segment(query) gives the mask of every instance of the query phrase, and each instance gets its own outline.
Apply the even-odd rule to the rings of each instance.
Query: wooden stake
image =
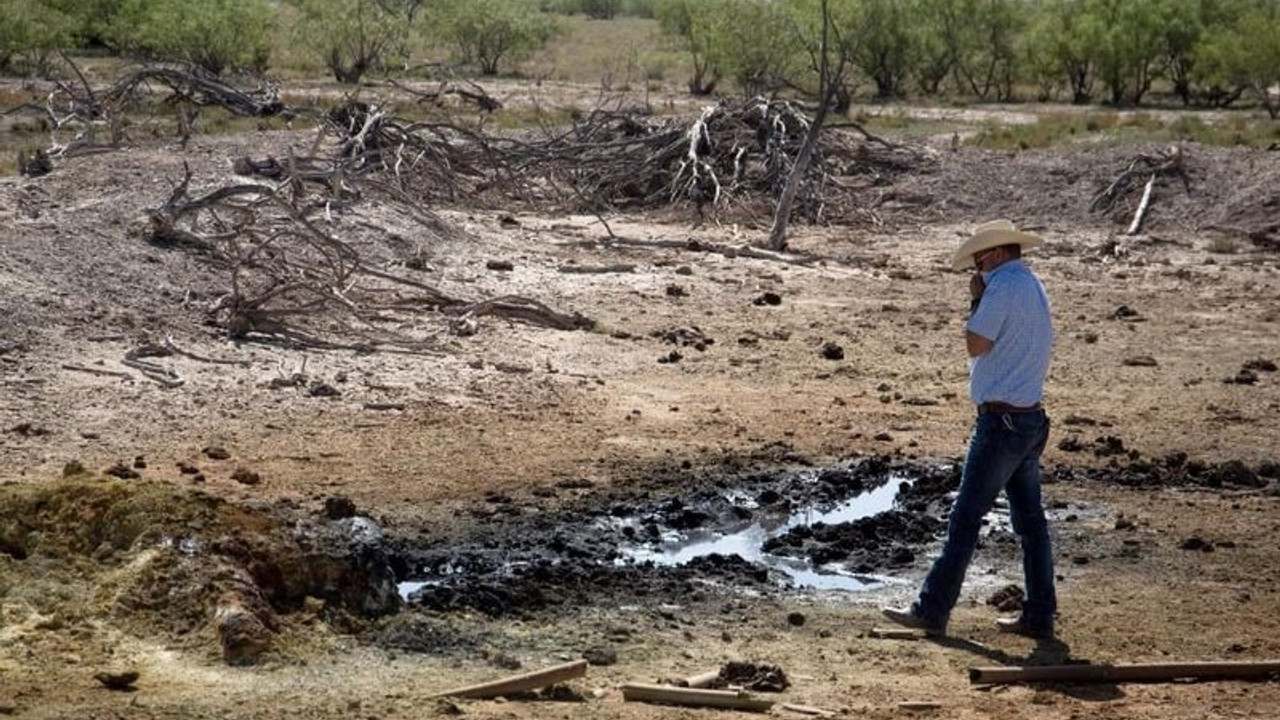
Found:
[[[970,682],[976,684],[998,684],[1030,682],[1106,683],[1111,682],[1169,682],[1177,680],[1198,680],[1261,679],[1280,674],[1280,661],[1259,661],[1255,662],[1216,662],[1101,665],[1072,665],[1021,667],[979,667],[970,669]]]
[[[711,707],[735,709],[756,712],[767,712],[774,705],[773,701],[758,699],[744,691],[715,690],[684,688],[669,686],[633,683],[622,686],[624,700],[631,701],[692,707]]]
[[[585,676],[588,665],[587,660],[578,660],[542,670],[522,674],[502,679],[454,689],[438,694],[434,697],[455,697],[479,699],[511,695],[557,684],[572,679]]]

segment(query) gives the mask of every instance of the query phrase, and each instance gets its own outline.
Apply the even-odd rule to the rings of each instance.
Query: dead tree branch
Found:
[[[1185,188],[1189,190],[1189,180],[1186,174],[1183,152],[1181,146],[1172,146],[1165,151],[1155,154],[1140,154],[1133,158],[1125,170],[1106,188],[1096,195],[1090,205],[1089,212],[1106,212],[1111,210],[1119,198],[1127,194],[1132,188],[1143,187],[1142,195],[1126,234],[1133,235],[1139,231],[1150,207],[1156,182],[1159,178],[1173,176],[1181,178]],[[1142,184],[1142,178],[1146,178],[1146,182]]]

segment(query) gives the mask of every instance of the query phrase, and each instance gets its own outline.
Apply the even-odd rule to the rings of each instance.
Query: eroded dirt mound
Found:
[[[295,613],[321,614],[341,623],[394,612],[400,604],[378,530],[367,518],[311,519],[296,508],[237,505],[209,495],[155,483],[101,480],[77,476],[45,485],[8,486],[0,491],[0,551],[8,557],[10,583],[0,585],[0,602],[19,614],[62,618],[59,623],[107,618],[142,637],[161,632],[183,645],[218,647],[227,663],[251,663],[270,650],[284,648],[277,641]]]

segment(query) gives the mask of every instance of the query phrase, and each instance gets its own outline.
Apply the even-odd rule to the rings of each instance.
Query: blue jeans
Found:
[[[977,544],[982,519],[992,508],[1002,489],[1007,495],[1013,529],[1021,541],[1026,594],[1021,617],[1025,624],[1038,629],[1052,629],[1056,603],[1050,535],[1042,503],[1039,460],[1048,439],[1050,421],[1043,411],[1022,413],[991,413],[977,416],[958,495],[950,513],[947,535],[941,553],[926,576],[918,600],[912,605],[912,612],[934,627],[945,628],[951,612],[957,601],[965,574]]]

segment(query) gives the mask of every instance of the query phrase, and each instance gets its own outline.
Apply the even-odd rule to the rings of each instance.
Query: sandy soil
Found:
[[[936,701],[928,716],[959,718],[1272,718],[1280,693],[1277,682],[974,688],[965,668],[1006,663],[1280,659],[1280,518],[1275,481],[1280,422],[1280,375],[1264,368],[1280,359],[1280,262],[1275,252],[1229,231],[1249,208],[1274,222],[1274,191],[1233,177],[1274,174],[1274,156],[1189,147],[1194,181],[1188,192],[1167,188],[1144,235],[1121,237],[1125,218],[1088,215],[1086,204],[1140,148],[1015,155],[947,151],[937,174],[899,179],[899,196],[879,206],[885,223],[797,229],[789,249],[817,261],[797,264],[650,245],[652,241],[760,242],[766,229],[727,219],[690,230],[691,211],[608,218],[614,242],[596,217],[444,208],[440,214],[464,232],[435,242],[385,208],[355,208],[338,227],[373,221],[425,246],[430,261],[424,279],[468,298],[518,294],[595,319],[596,330],[564,332],[482,317],[473,336],[452,335],[439,317],[423,316],[415,329],[437,337],[437,350],[419,355],[303,350],[225,340],[200,312],[223,280],[188,253],[149,246],[139,231],[144,210],[161,204],[187,161],[209,187],[230,176],[231,158],[310,141],[299,134],[265,134],[77,158],[43,179],[0,178],[0,537],[0,713],[28,717],[417,717],[461,712],[472,717],[667,717],[674,711],[621,701],[620,683],[684,676],[736,658],[779,664],[792,680],[780,699],[859,717],[899,717],[903,701]],[[274,648],[247,667],[224,663],[218,610],[247,604],[236,565],[184,565],[175,537],[239,539],[245,568],[271,555],[288,579],[318,572],[290,531],[322,516],[325,501],[342,495],[399,544],[484,533],[494,494],[509,495],[528,515],[642,486],[667,495],[741,473],[883,455],[935,464],[959,460],[972,416],[961,337],[968,278],[948,270],[947,257],[968,225],[1001,214],[1042,231],[1048,244],[1030,260],[1051,293],[1058,335],[1046,402],[1056,426],[1046,459],[1060,579],[1060,643],[1040,644],[995,633],[986,599],[1001,584],[1021,582],[1016,549],[983,548],[946,642],[872,639],[879,605],[906,600],[923,570],[918,563],[878,591],[746,593],[720,587],[687,599],[640,596],[505,618],[408,610],[377,622],[299,591],[267,611]],[[575,683],[583,702],[434,700],[438,690],[566,661],[603,646],[618,656]],[[186,383],[168,390],[120,363],[130,348],[168,335],[192,356],[162,358]],[[1150,468],[1177,466],[1178,456],[1213,468],[1237,460],[1252,481],[1216,487],[1168,482]],[[93,675],[118,669],[141,673],[133,692],[107,691]],[[420,653],[370,639],[414,622]],[[96,480],[118,462],[141,478]],[[612,264],[634,265],[631,272],[563,272]],[[307,389],[321,381],[340,393],[318,398]],[[574,479],[585,489],[537,494]],[[305,383],[271,387],[298,372]]]

